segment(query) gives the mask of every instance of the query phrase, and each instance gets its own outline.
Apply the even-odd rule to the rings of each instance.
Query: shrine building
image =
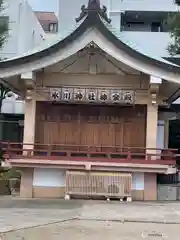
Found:
[[[20,196],[28,198],[69,198],[75,196],[101,197],[125,199],[129,201],[134,200],[157,200],[157,174],[171,174],[176,172],[176,149],[168,149],[168,118],[166,113],[168,98],[179,88],[180,80],[180,67],[168,61],[145,52],[124,39],[120,31],[114,29],[106,13],[106,7],[100,5],[99,0],[89,0],[88,6],[80,6],[80,15],[74,21],[74,29],[52,40],[45,41],[43,45],[21,56],[0,62],[0,76],[2,81],[25,100],[24,138],[22,143],[6,142],[2,143],[5,159],[4,165],[15,167],[21,170],[21,179]]]

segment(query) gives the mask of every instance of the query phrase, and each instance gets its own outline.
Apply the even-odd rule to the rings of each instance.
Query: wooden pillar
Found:
[[[28,72],[21,75],[21,79],[22,79],[24,84],[24,88],[26,89],[25,101],[25,105],[24,124],[24,134],[23,143],[32,144],[34,144],[35,136],[35,127],[36,109],[36,105],[35,86],[35,81],[36,77],[34,73],[32,72]],[[32,147],[31,145],[31,147],[30,150]]]
[[[35,128],[36,110],[36,102],[33,98],[32,100],[26,100],[25,104],[25,108],[24,129],[24,136],[23,141],[24,145],[27,144],[34,144],[35,138]],[[29,145],[25,146],[28,147],[28,146]],[[32,149],[32,146],[31,147]]]
[[[158,120],[158,102],[159,94],[158,96],[159,88],[160,83],[161,85],[162,80],[158,78],[151,76],[150,77],[149,96],[149,100],[147,104],[147,123],[146,130],[146,148],[152,148],[156,149],[157,145],[157,138]],[[147,150],[147,153],[156,153],[156,150]],[[152,158],[156,159],[156,156]]]
[[[157,140],[157,134],[158,118],[158,106],[156,105],[148,104],[147,106],[147,110],[146,133],[146,148],[156,148]]]

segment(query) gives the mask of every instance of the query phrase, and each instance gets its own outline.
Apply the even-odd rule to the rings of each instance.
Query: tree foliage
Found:
[[[7,95],[11,90],[7,87],[0,83],[0,111],[2,106],[2,102],[6,97]]]
[[[5,15],[4,17],[4,13],[3,13],[5,9],[4,8],[4,2],[5,2],[4,0],[0,0],[0,48],[1,50],[3,46],[7,39],[8,35],[8,19]],[[11,90],[2,83],[0,83],[0,112],[1,110],[2,102],[4,98],[5,98],[7,94],[7,93]]]
[[[0,0],[0,48],[1,50],[3,46],[6,41],[6,40],[8,36],[8,18],[3,14],[4,8],[4,0]],[[6,95],[10,90],[10,89],[6,87],[3,83],[0,83],[0,121],[1,119],[1,112],[2,102]],[[0,146],[0,164],[1,166],[1,161],[3,161],[3,152]],[[4,174],[6,171],[4,169],[0,167],[0,175]],[[3,123],[1,122],[0,122],[1,125]]]
[[[8,34],[8,19],[7,17],[3,15],[4,7],[4,0],[0,0],[0,48],[2,48],[7,38]]]
[[[167,20],[167,23],[170,34],[173,39],[173,43],[169,44],[167,49],[171,56],[172,55],[176,55],[180,54],[180,12],[178,11],[179,12],[170,14]],[[179,7],[180,5],[180,1],[177,1],[175,0],[175,2]]]

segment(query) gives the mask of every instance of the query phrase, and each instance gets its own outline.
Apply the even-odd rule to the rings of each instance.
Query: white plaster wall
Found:
[[[140,173],[136,172],[138,173],[132,173],[132,190],[144,190],[144,173]]]
[[[10,58],[25,52],[39,44],[45,39],[45,34],[31,7],[28,5],[27,0],[5,0],[4,9],[4,10],[1,14],[4,16],[9,16],[9,36],[6,42],[3,47],[0,51],[0,57],[3,58]]]
[[[64,170],[56,169],[40,168],[36,168],[34,169],[33,180],[33,186],[46,187],[63,187],[65,186],[66,172]]]
[[[127,39],[127,42],[132,43],[132,45],[136,46],[136,48],[143,51],[148,54],[149,53],[152,55],[156,56],[167,57],[169,56],[167,49],[168,44],[172,42],[172,38],[171,38],[169,33],[167,32],[161,32],[141,31],[124,31],[120,34],[122,34],[123,39]],[[143,41],[143,39],[146,39],[146,41]],[[113,20],[113,22],[115,21],[117,20]]]

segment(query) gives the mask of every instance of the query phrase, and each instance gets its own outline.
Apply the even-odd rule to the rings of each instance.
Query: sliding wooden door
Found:
[[[146,120],[145,109],[143,106],[138,108],[127,107],[101,106],[77,105],[55,105],[48,103],[39,103],[37,106],[36,133],[36,142],[44,144],[58,144],[73,145],[104,146],[121,147],[145,147],[145,126]]]

